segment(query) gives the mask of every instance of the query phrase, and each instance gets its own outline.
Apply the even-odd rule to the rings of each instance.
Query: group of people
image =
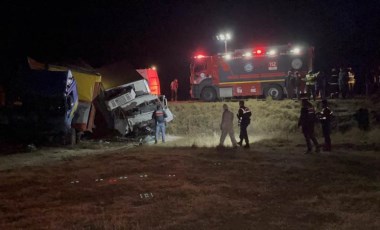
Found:
[[[238,124],[240,128],[240,136],[239,134],[240,141],[238,142],[236,141],[234,133],[233,124],[234,115],[233,114],[229,109],[226,103],[223,106],[223,111],[222,118],[220,126],[221,131],[221,135],[219,145],[219,147],[222,147],[224,142],[227,135],[228,134],[229,135],[234,148],[236,148],[238,145],[241,146],[243,145],[243,142],[245,142],[244,148],[250,148],[247,130],[247,129],[250,123],[252,114],[249,108],[244,105],[244,101],[240,101],[239,104],[239,109],[237,114],[236,115],[238,119]]]
[[[328,107],[328,103],[326,99],[322,100],[322,109],[318,112],[315,111],[314,107],[306,97],[302,101],[302,106],[298,123],[298,127],[301,127],[306,143],[307,149],[305,153],[307,154],[312,153],[312,142],[315,147],[315,152],[320,152],[320,146],[314,132],[315,123],[318,119],[320,121],[324,140],[323,151],[331,151],[331,140],[330,136],[331,130],[331,121],[333,114],[332,110]],[[233,146],[235,149],[238,145],[242,146],[244,140],[245,142],[244,148],[249,148],[249,141],[247,129],[250,123],[251,111],[244,105],[244,101],[239,101],[239,109],[237,114],[238,120],[238,124],[240,128],[240,140],[238,143],[235,138],[233,126],[233,121],[234,115],[228,108],[227,104],[223,104],[223,112],[220,126],[221,132],[219,147],[223,146],[227,134],[229,135]]]
[[[333,114],[332,110],[328,107],[328,103],[326,99],[322,100],[322,108],[320,112],[316,112],[313,105],[311,104],[309,100],[305,98],[306,99],[302,99],[302,106],[298,123],[298,127],[301,127],[303,134],[305,138],[307,149],[305,153],[308,154],[312,152],[312,141],[315,147],[315,152],[320,153],[320,146],[314,132],[315,123],[319,120],[321,124],[322,132],[324,137],[324,141],[323,150],[326,151],[331,151],[331,140],[330,136],[331,130],[331,121]]]
[[[296,71],[289,70],[287,75],[285,79],[285,84],[287,96],[289,99],[293,99],[295,95],[299,101],[301,94],[305,93],[310,101],[311,98],[315,101],[318,96],[322,99],[331,98],[347,98],[348,96],[352,97],[354,93],[355,79],[355,75],[352,68],[345,68],[341,67],[338,72],[334,67],[329,75],[323,71],[316,72],[310,71],[306,74],[305,78],[302,78],[300,73]]]

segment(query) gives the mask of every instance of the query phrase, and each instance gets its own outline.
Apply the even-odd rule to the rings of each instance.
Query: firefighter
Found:
[[[312,105],[309,101],[309,100],[305,98],[303,99],[302,100],[302,106],[298,123],[298,127],[302,127],[302,131],[306,141],[307,146],[307,150],[304,154],[308,154],[312,152],[312,147],[311,140],[314,144],[315,148],[315,152],[318,153],[320,152],[320,148],[317,140],[314,133],[314,125],[316,118],[315,110],[314,109]]]
[[[167,115],[163,109],[161,105],[157,105],[157,107],[155,111],[154,111],[152,115],[152,119],[154,119],[155,123],[156,130],[155,137],[155,144],[157,144],[159,137],[160,132],[161,132],[162,138],[162,142],[165,143],[165,136],[166,126],[166,122],[165,117],[166,119]]]
[[[230,137],[231,141],[234,148],[237,147],[237,142],[235,138],[233,127],[233,120],[234,116],[232,112],[229,110],[227,105],[225,104],[223,104],[223,111],[221,125],[220,123],[221,135],[219,145],[219,147],[222,147],[224,143],[225,137],[226,139],[227,133]]]
[[[322,111],[317,114],[319,119],[321,123],[323,136],[324,136],[324,145],[323,150],[326,151],[331,151],[331,140],[330,136],[331,130],[331,120],[333,113],[329,107],[328,108],[328,104],[327,100],[322,100]]]
[[[288,99],[293,99],[294,95],[295,81],[295,77],[292,71],[290,70],[289,69],[288,74],[285,79],[285,84],[287,92],[287,95]]]
[[[345,69],[341,67],[340,70],[338,77],[339,77],[339,88],[342,98],[345,99],[347,95],[348,87],[348,74],[346,70],[345,72]]]
[[[249,108],[245,107],[244,105],[244,101],[239,101],[239,105],[240,107],[238,111],[237,118],[238,116],[238,124],[240,127],[240,133],[239,138],[240,136],[240,140],[238,143],[241,147],[243,143],[243,140],[245,140],[246,146],[245,144],[244,148],[249,148],[249,141],[247,132],[247,128],[250,123],[250,118],[252,114]]]
[[[171,90],[171,101],[177,101],[178,85],[178,81],[179,80],[175,79],[171,82],[170,86]]]
[[[312,96],[314,101],[316,100],[315,85],[316,79],[316,75],[311,72],[313,71],[309,71],[305,78],[307,90],[308,97],[309,101],[311,96]]]

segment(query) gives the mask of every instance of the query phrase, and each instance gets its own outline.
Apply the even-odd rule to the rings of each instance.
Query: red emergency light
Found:
[[[255,50],[254,51],[253,53],[257,55],[261,55],[264,54],[264,50],[260,48],[259,48]]]

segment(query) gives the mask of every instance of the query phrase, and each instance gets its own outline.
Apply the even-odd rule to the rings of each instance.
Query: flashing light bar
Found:
[[[277,53],[276,50],[271,50],[266,53],[271,56],[277,55],[275,54]]]
[[[248,57],[252,57],[252,53],[251,52],[247,52],[245,53],[241,56]]]
[[[207,57],[203,55],[197,55],[193,57],[196,59],[201,59]]]
[[[291,53],[296,54],[300,54],[301,50],[299,47],[296,47],[291,50],[290,51]]]

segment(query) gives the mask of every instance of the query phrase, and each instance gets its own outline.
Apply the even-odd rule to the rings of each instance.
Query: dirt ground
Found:
[[[334,152],[307,155],[303,154],[304,147],[301,143],[293,142],[289,145],[282,140],[263,140],[253,143],[250,150],[243,149],[195,147],[180,147],[184,139],[175,142],[155,145],[129,146],[122,143],[99,143],[77,147],[69,150],[54,148],[47,148],[29,153],[0,156],[0,229],[380,229],[380,157],[377,146],[357,145],[342,143],[335,146]]]

